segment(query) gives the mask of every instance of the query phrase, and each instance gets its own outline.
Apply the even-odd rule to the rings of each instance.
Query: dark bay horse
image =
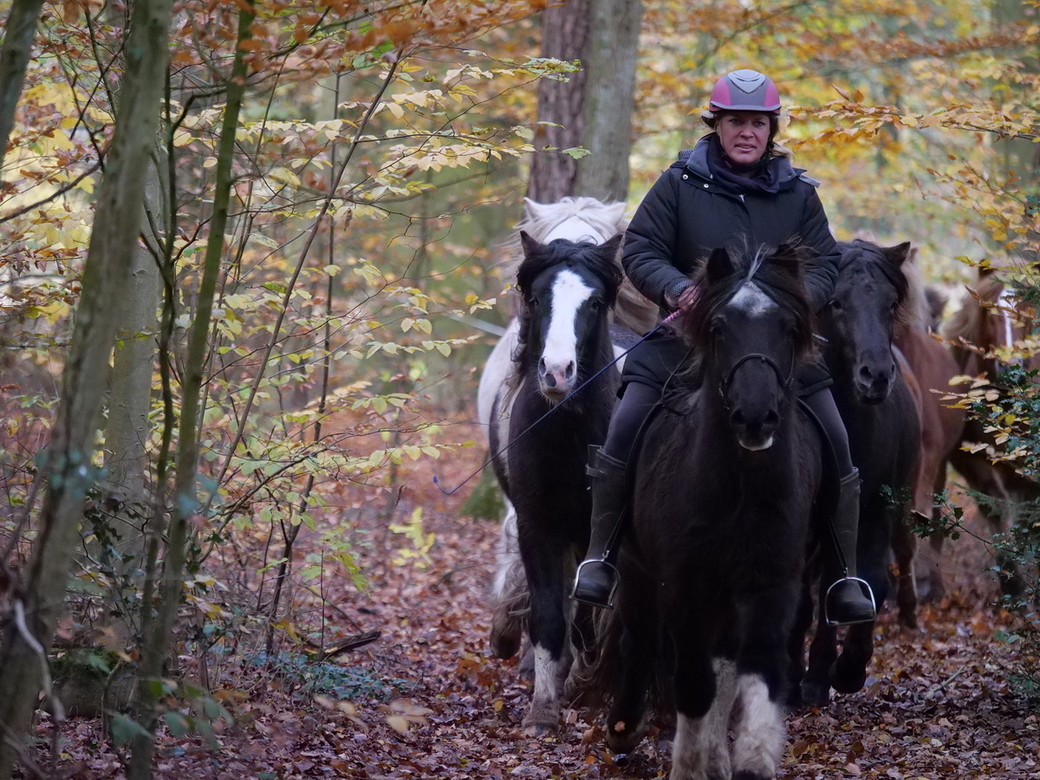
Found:
[[[1036,313],[1014,297],[995,269],[980,269],[978,280],[952,318],[944,334],[951,343],[954,356],[963,374],[986,380],[987,388],[1002,394],[1001,374],[1008,366],[1016,363],[1027,369],[1040,368],[1040,356],[1030,353],[1027,342],[1036,338],[1034,327]],[[1040,501],[1040,485],[1020,473],[1013,462],[995,460],[994,437],[983,422],[970,416],[963,429],[962,446],[951,455],[951,464],[971,489],[990,497],[991,502],[979,501],[979,508],[994,533],[1004,533],[1017,522],[1018,504]],[[998,550],[997,559],[1002,591],[1016,597],[1024,591],[1025,584],[1014,560]]]
[[[860,514],[857,552],[859,576],[870,584],[879,608],[887,597],[890,585],[888,565],[894,529],[901,526],[920,447],[920,424],[914,400],[894,357],[892,346],[895,325],[906,313],[908,286],[902,267],[910,250],[908,242],[888,249],[860,240],[840,244],[842,255],[834,293],[819,321],[819,330],[825,340],[822,353],[834,379],[834,397],[848,432],[851,456],[861,475]],[[804,702],[818,707],[828,700],[830,686],[844,694],[861,690],[873,649],[873,622],[847,627],[840,656],[836,649],[836,629],[820,619],[809,652],[809,665],[801,685]],[[807,629],[811,614],[802,613],[802,627]],[[834,579],[825,575],[820,582],[825,586]]]
[[[701,293],[683,328],[691,345],[694,371],[674,377],[662,406],[650,420],[634,477],[633,517],[619,563],[621,574],[616,608],[608,617],[597,682],[606,687],[612,702],[606,722],[607,744],[616,752],[629,753],[643,737],[650,703],[673,702],[678,720],[672,755],[671,778],[714,777],[774,778],[785,740],[782,705],[787,675],[787,644],[797,607],[810,518],[821,478],[819,436],[796,406],[793,377],[812,349],[811,313],[802,284],[803,250],[785,247],[772,254],[763,252],[735,255],[718,248],[709,257],[698,276]],[[731,714],[734,718],[732,751],[726,741]]]
[[[522,306],[514,356],[515,375],[500,388],[491,411],[490,442],[496,475],[515,513],[517,538],[530,601],[529,633],[535,660],[534,696],[523,726],[531,734],[557,727],[564,685],[570,667],[572,639],[585,651],[593,639],[590,611],[578,612],[572,634],[566,588],[574,567],[587,548],[591,507],[585,472],[587,447],[604,440],[620,379],[617,370],[611,367],[590,384],[582,385],[614,360],[608,315],[617,298],[623,277],[615,259],[621,240],[620,234],[602,243],[556,239],[545,245],[521,232],[524,257],[516,276]]]

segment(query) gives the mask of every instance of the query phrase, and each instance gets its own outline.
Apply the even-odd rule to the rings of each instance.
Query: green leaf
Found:
[[[143,726],[133,719],[124,714],[119,713],[113,716],[110,722],[110,728],[114,743],[119,746],[128,744],[135,738],[140,737],[151,739],[152,735]]]
[[[163,718],[171,734],[176,737],[182,737],[187,735],[191,729],[191,725],[188,719],[178,712],[174,710],[165,712]]]

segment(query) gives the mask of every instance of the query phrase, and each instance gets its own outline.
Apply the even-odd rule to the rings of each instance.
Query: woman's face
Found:
[[[770,114],[763,112],[738,111],[722,113],[716,124],[716,131],[725,154],[734,163],[741,165],[751,165],[758,162],[766,152],[770,131]]]

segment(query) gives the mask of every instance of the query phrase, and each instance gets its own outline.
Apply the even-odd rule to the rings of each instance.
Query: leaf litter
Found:
[[[652,726],[642,744],[629,756],[612,756],[603,741],[603,715],[583,709],[565,709],[558,734],[540,738],[525,737],[519,728],[530,700],[531,684],[514,659],[504,662],[489,655],[490,589],[498,524],[459,516],[460,498],[439,495],[421,461],[401,470],[406,492],[395,512],[406,519],[416,505],[424,508],[424,530],[435,535],[426,565],[391,564],[401,540],[386,532],[387,520],[355,500],[357,531],[369,540],[357,556],[370,584],[362,593],[345,577],[324,582],[325,597],[364,630],[381,630],[381,639],[337,658],[339,665],[391,684],[345,701],[325,693],[303,695],[273,675],[257,683],[258,670],[243,662],[238,677],[229,668],[224,677],[234,724],[215,723],[216,751],[197,735],[177,737],[160,729],[154,776],[171,780],[316,777],[385,780],[413,778],[613,778],[639,780],[667,777],[671,739],[667,726]],[[922,605],[919,631],[901,628],[890,611],[876,625],[876,649],[863,692],[836,697],[825,707],[792,713],[787,717],[788,741],[779,776],[783,780],[827,780],[852,777],[891,780],[946,780],[950,778],[1034,779],[1040,776],[1040,715],[1012,678],[1017,646],[998,641],[1011,621],[992,605],[998,593],[983,546],[967,536],[947,544],[945,567],[949,594],[939,603]],[[101,720],[79,719],[66,725],[55,765],[60,777],[123,778],[123,762],[104,734]],[[44,714],[38,724],[35,754],[41,765],[49,766],[50,722]],[[462,451],[454,465],[459,474],[469,474],[481,453]]]

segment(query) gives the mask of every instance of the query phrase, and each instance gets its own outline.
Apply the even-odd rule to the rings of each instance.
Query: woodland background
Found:
[[[515,669],[487,663],[481,602],[490,579],[493,501],[443,497],[430,477],[454,487],[475,471],[485,456],[473,404],[481,364],[509,312],[503,245],[522,213],[523,195],[546,201],[579,193],[636,204],[661,170],[701,134],[698,114],[718,74],[751,66],[776,79],[785,101],[783,141],[817,180],[836,236],[913,242],[923,276],[957,300],[981,263],[1003,267],[1029,292],[1040,232],[1038,5],[1034,0],[781,2],[574,0],[547,8],[545,2],[199,0],[119,2],[0,2],[5,27],[0,62],[0,407],[0,622],[0,774],[89,776],[437,776],[555,776],[616,771],[577,712],[578,738],[539,746],[539,762],[496,765],[493,756],[528,751],[507,733],[522,699]],[[964,656],[967,666],[917,692],[898,674],[885,677],[855,714],[851,699],[795,735],[791,767],[837,764],[819,771],[882,776],[1035,776],[1036,719],[1027,700],[1038,653],[1028,614],[989,606],[996,591],[966,576],[965,586],[925,630],[946,661]],[[928,740],[964,740],[964,757],[997,732],[1005,735],[993,770],[943,766]],[[948,694],[996,712],[985,727],[928,703]],[[623,772],[656,777],[660,759],[652,750]],[[79,705],[79,686],[106,692],[105,710]],[[875,738],[886,716],[905,730],[905,738]],[[989,559],[967,553],[958,565],[976,575]],[[899,670],[917,649],[893,644]],[[863,758],[879,751],[896,763],[872,767]],[[49,694],[48,712],[33,716],[41,689]],[[873,736],[841,739],[858,722]],[[1012,660],[979,661],[996,646]]]

